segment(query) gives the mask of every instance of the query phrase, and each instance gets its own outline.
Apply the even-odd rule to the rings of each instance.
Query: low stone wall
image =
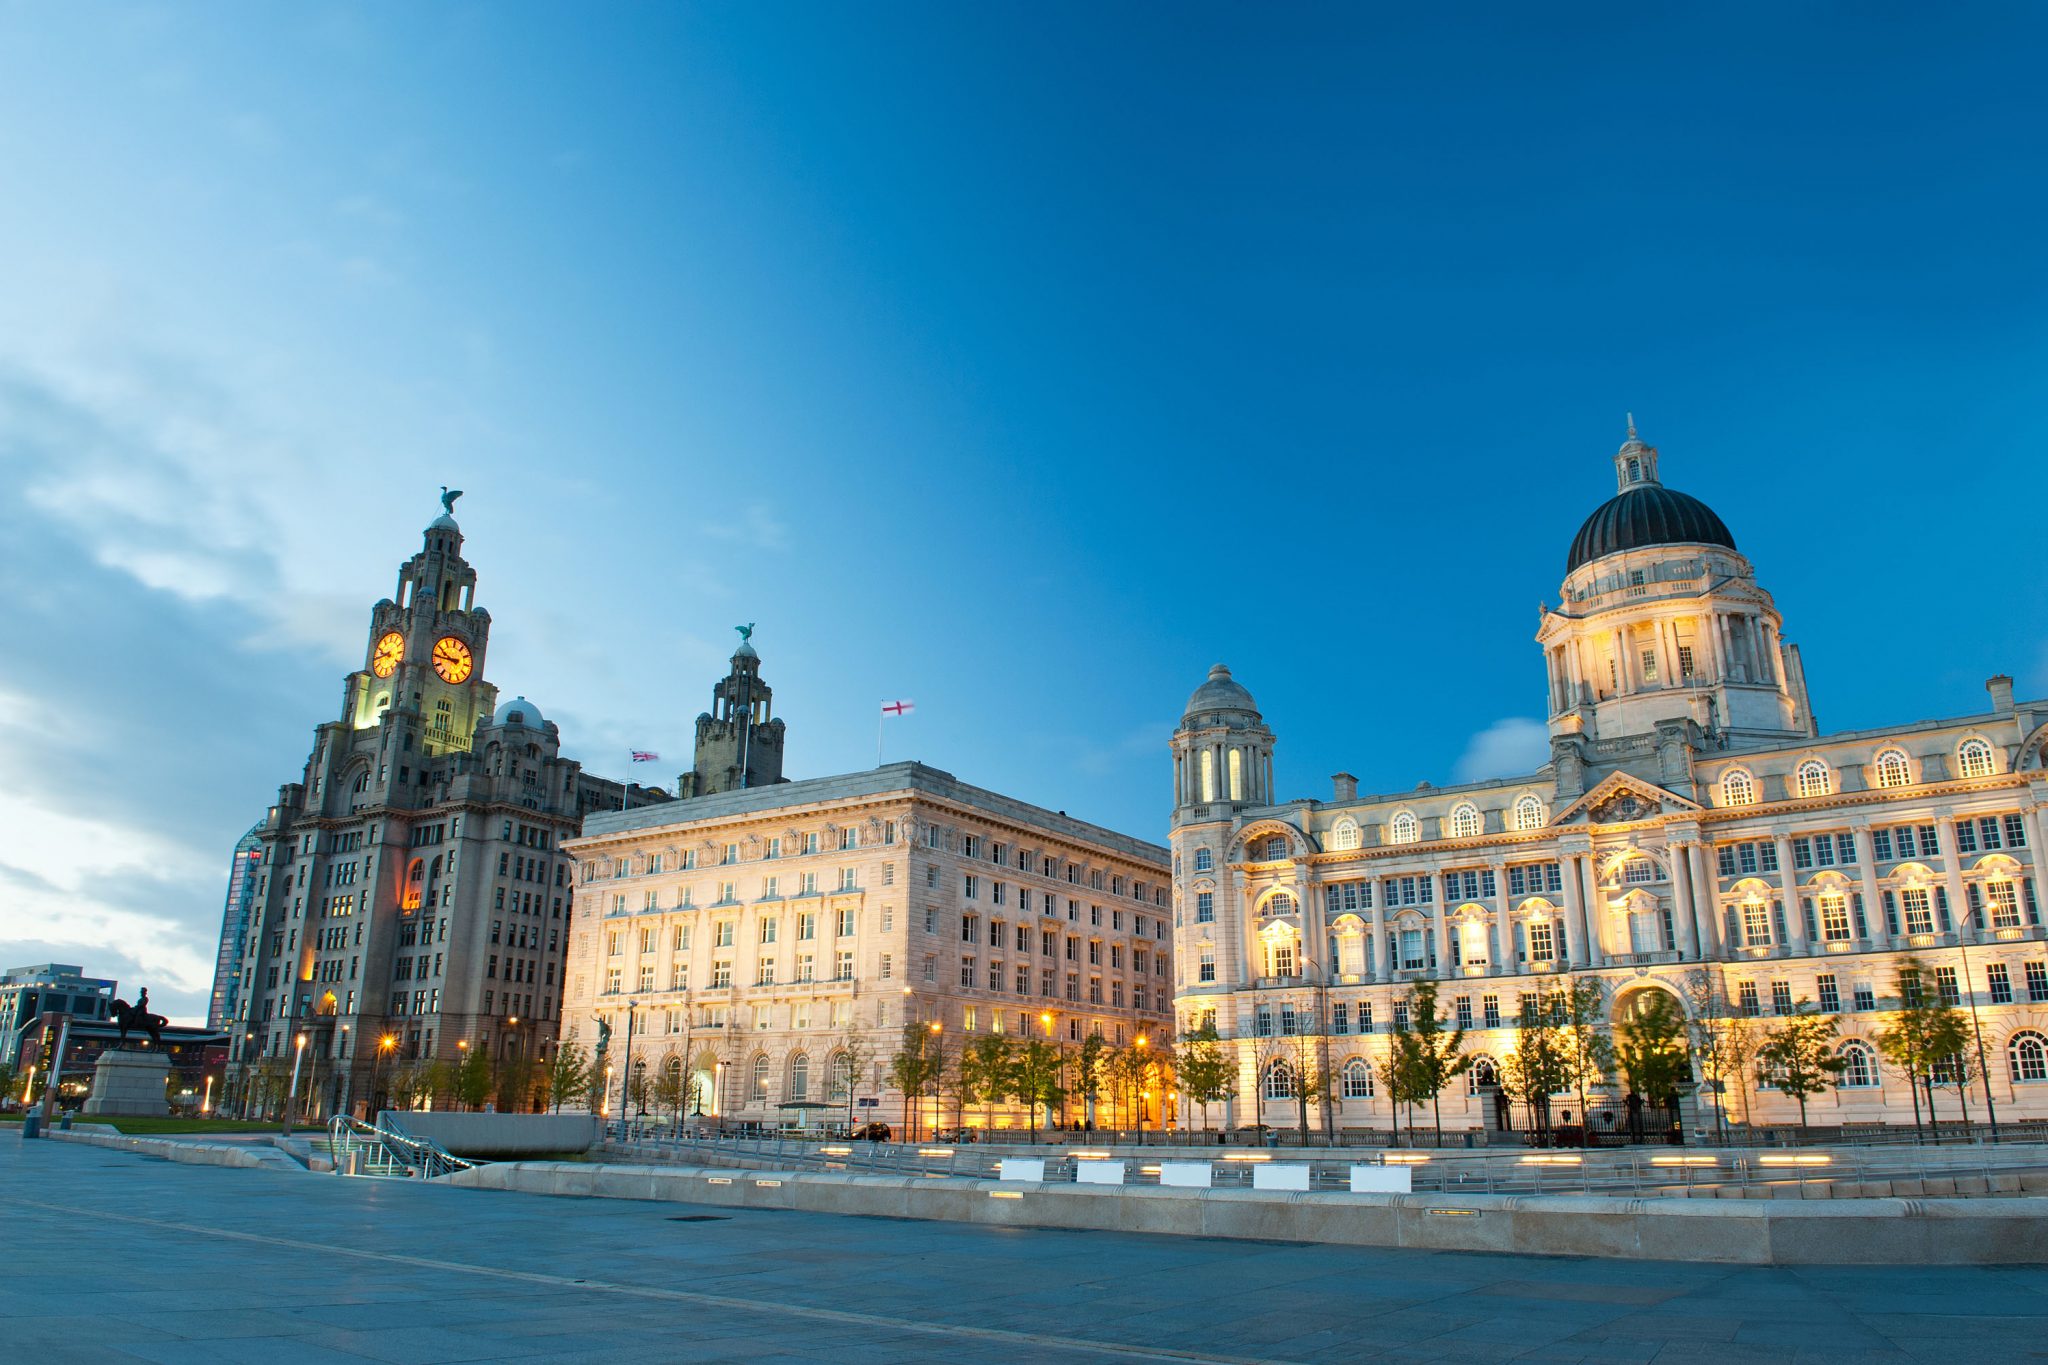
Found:
[[[406,1111],[393,1113],[393,1119],[414,1136],[433,1140],[457,1156],[498,1159],[581,1153],[590,1149],[598,1135],[597,1120],[586,1114],[524,1114],[442,1111]]]
[[[42,1136],[49,1140],[83,1144],[157,1156],[181,1163],[304,1172],[306,1167],[268,1143],[229,1144],[179,1141],[165,1138],[128,1137],[110,1129],[95,1131],[48,1131]]]
[[[1060,1228],[1451,1250],[1757,1264],[2033,1264],[2048,1262],[2048,1199],[2022,1198],[1976,1202],[1627,1199],[1577,1196],[1391,1195],[1048,1185],[861,1175],[526,1162],[486,1165],[448,1177],[445,1183],[571,1197],[600,1197],[965,1222],[998,1226]]]

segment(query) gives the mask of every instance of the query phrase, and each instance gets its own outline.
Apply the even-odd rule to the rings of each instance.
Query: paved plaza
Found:
[[[9,1272],[0,1278],[0,1327],[12,1358],[42,1362],[552,1361],[967,1362],[1456,1360],[1840,1362],[2038,1358],[2048,1354],[2048,1269],[1760,1268],[1367,1249],[967,1226],[605,1200],[575,1201],[419,1184],[200,1166],[6,1134],[0,1138],[0,1199]]]

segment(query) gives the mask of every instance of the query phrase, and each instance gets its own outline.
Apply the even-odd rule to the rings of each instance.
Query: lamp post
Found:
[[[373,1107],[380,1110],[388,1106],[388,1098],[383,1088],[382,1071],[397,1043],[395,1035],[385,1033],[378,1041],[375,1054],[373,1082]]]
[[[934,1116],[930,1131],[935,1141],[942,1118],[942,1097],[938,1083],[940,1065],[928,1065],[921,1069],[930,1077],[934,1104]],[[942,1058],[941,1042],[939,1038],[942,1028],[942,1021],[934,1020],[929,1023],[930,1044],[934,1056]]]
[[[1329,1066],[1328,1011],[1328,973],[1324,966],[1303,952],[1301,962],[1314,973],[1315,1024],[1318,1060],[1318,1104],[1327,1141],[1334,1139],[1333,1097],[1335,1092]],[[1305,1085],[1308,1077],[1298,1077],[1298,1083]]]
[[[632,1049],[638,999],[629,999],[627,1006],[627,1032],[621,1068],[621,1079],[622,1091],[620,1104],[622,1120],[631,1120],[630,1088],[632,1084]]]
[[[1150,1064],[1148,1052],[1149,1039],[1145,1034],[1139,1034],[1134,1042],[1139,1055],[1139,1065],[1134,1081],[1134,1088],[1137,1092],[1137,1145],[1145,1145],[1145,1120],[1144,1089]]]
[[[205,1079],[201,1110],[202,1117],[210,1115],[211,1109],[210,1100],[214,1079],[211,1075],[207,1075]]]
[[[1992,1143],[1999,1142],[1999,1129],[1988,1066],[1974,983],[1969,970],[1965,935],[1957,934],[1963,982],[1966,990],[1979,1064],[1980,1078],[1983,1084]],[[1968,917],[1971,931],[1976,932],[1981,929],[1981,911],[1973,910]]]
[[[289,1091],[283,1119],[282,1130],[283,1136],[290,1137],[293,1130],[293,1114],[296,1107],[299,1079],[307,1041],[307,1034],[302,1031],[295,1036],[294,1063]]]

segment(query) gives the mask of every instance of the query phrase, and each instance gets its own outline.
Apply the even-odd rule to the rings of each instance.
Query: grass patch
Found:
[[[193,1118],[94,1116],[76,1115],[73,1124],[104,1124],[113,1126],[123,1134],[133,1136],[227,1134],[277,1132],[281,1129],[279,1123]],[[21,1114],[0,1115],[0,1122],[18,1124],[22,1118]],[[314,1130],[302,1124],[296,1127],[301,1134]]]

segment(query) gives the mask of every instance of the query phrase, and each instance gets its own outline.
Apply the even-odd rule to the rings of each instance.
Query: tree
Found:
[[[503,1112],[526,1112],[532,1105],[535,1086],[535,1067],[531,1059],[521,1055],[514,1055],[499,1065],[493,1078],[497,1108]]]
[[[573,1044],[564,1043],[558,1047],[548,1065],[544,1079],[547,1096],[555,1112],[559,1112],[562,1104],[586,1092],[589,1084],[589,1066],[581,1049]]]
[[[1674,1105],[1679,1086],[1688,1079],[1687,1021],[1677,1001],[1663,990],[1649,989],[1634,995],[1628,1016],[1617,1024],[1612,1056],[1631,1090],[1651,1105],[1667,1109]]]
[[[898,1049],[888,1064],[888,1075],[905,1100],[906,1138],[914,1140],[914,1116],[918,1102],[933,1088],[942,1073],[943,1061],[938,1052],[935,1026],[917,1021],[909,1021],[904,1024]]]
[[[964,1095],[980,1101],[984,1107],[984,1128],[993,1130],[993,1106],[1002,1099],[1009,1088],[1009,1071],[1015,1046],[1009,1034],[991,1033],[978,1036],[964,1049],[958,1065],[958,1073]]]
[[[1528,1108],[1533,1129],[1540,1135],[1550,1132],[1550,1097],[1571,1085],[1571,1072],[1553,1012],[1540,999],[1532,996],[1524,1001],[1516,1047],[1503,1061],[1498,1074],[1499,1084],[1512,1100],[1519,1100]]]
[[[1604,1031],[1606,995],[1597,978],[1572,979],[1568,977],[1549,995],[1549,1005],[1556,1026],[1570,1088],[1577,1092],[1581,1127],[1588,1127],[1587,1088],[1598,1084],[1615,1064],[1613,1044]]]
[[[621,1119],[647,1115],[652,1095],[652,1087],[648,1077],[645,1058],[636,1058],[626,1084],[626,1107]]]
[[[1092,1032],[1081,1044],[1078,1055],[1075,1087],[1084,1098],[1087,1126],[1092,1129],[1095,1125],[1096,1117],[1095,1107],[1104,1078],[1105,1055],[1109,1050],[1108,1044],[1099,1032]]]
[[[679,1128],[682,1110],[687,1100],[689,1085],[686,1071],[680,1060],[671,1058],[677,1063],[671,1066],[666,1060],[659,1068],[650,1090],[657,1113],[666,1110],[674,1124]]]
[[[1440,1096],[1445,1085],[1471,1068],[1474,1059],[1463,1054],[1464,1030],[1447,1030],[1438,1006],[1438,986],[1434,980],[1417,981],[1408,994],[1408,1026],[1395,1032],[1394,1053],[1417,1103],[1426,1099],[1432,1107],[1436,1144],[1442,1146]]]
[[[844,1082],[848,1129],[853,1127],[857,1092],[861,1076],[867,1072],[875,1057],[875,1048],[868,1036],[858,1029],[849,1029],[840,1037],[837,1064]]]
[[[1391,1040],[1388,1052],[1378,1065],[1380,1087],[1393,1111],[1408,1110],[1409,1144],[1414,1145],[1414,1107],[1429,1097],[1425,1091],[1418,1048],[1412,1036],[1404,1032],[1397,1032]],[[1397,1116],[1394,1126],[1398,1132],[1399,1121]]]
[[[1031,1141],[1038,1140],[1040,1106],[1049,1109],[1063,1100],[1067,1092],[1061,1082],[1063,1060],[1058,1049],[1043,1040],[1031,1039],[1018,1050],[1008,1072],[1010,1097],[1030,1108]]]
[[[1818,1014],[1803,997],[1784,1022],[1767,1030],[1765,1041],[1758,1053],[1759,1071],[1765,1083],[1798,1101],[1801,1129],[1807,1126],[1807,1098],[1833,1087],[1848,1063],[1835,1053],[1836,1021],[1832,1016]]]
[[[1213,1023],[1205,1021],[1195,1032],[1184,1039],[1176,1054],[1176,1068],[1179,1081],[1189,1100],[1201,1106],[1204,1128],[1208,1126],[1208,1105],[1228,1098],[1235,1093],[1236,1065],[1234,1057],[1226,1056]]]
[[[1961,1013],[1926,988],[1927,971],[1924,963],[1915,956],[1899,962],[1895,976],[1898,1005],[1888,1024],[1877,1031],[1875,1038],[1881,1055],[1905,1076],[1914,1095],[1916,1137],[1919,1132],[1919,1085],[1926,1084],[1927,1116],[1935,1141],[1939,1141],[1933,1094],[1935,1067],[1964,1053],[1969,1034]]]

